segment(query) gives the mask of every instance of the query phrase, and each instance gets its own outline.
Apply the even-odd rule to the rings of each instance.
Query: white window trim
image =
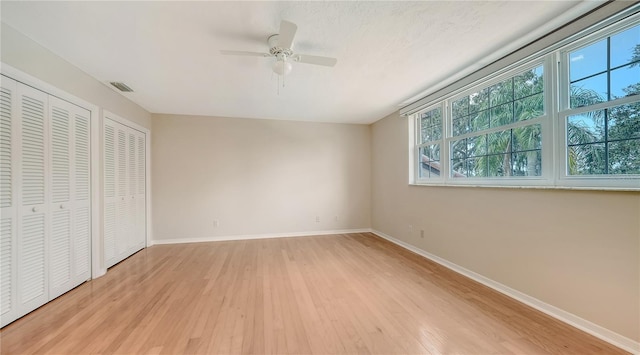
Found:
[[[569,176],[566,170],[567,147],[566,143],[566,119],[569,115],[622,105],[640,100],[640,95],[622,98],[594,105],[572,109],[568,109],[568,53],[572,50],[600,40],[616,33],[621,32],[640,23],[640,13],[638,13],[613,23],[610,18],[603,21],[607,26],[594,25],[601,30],[590,33],[562,46],[553,46],[553,51],[511,65],[450,94],[432,102],[409,116],[409,138],[410,159],[409,184],[416,185],[526,188],[575,189],[616,190],[640,191],[640,175],[611,175]],[[457,140],[538,123],[542,124],[542,175],[534,177],[459,178],[452,178],[450,170],[450,142]],[[502,81],[519,73],[535,68],[542,64],[544,69],[545,112],[542,117],[476,132],[470,132],[455,137],[451,136],[452,124],[451,103],[458,99]],[[439,106],[443,107],[443,129],[440,149],[442,172],[438,178],[419,178],[419,167],[416,155],[420,146],[419,117],[420,113],[434,109]]]

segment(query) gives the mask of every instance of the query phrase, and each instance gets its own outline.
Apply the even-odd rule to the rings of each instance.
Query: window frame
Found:
[[[533,188],[593,189],[604,190],[640,190],[640,174],[618,175],[569,175],[567,169],[567,148],[566,125],[567,117],[581,113],[607,108],[640,101],[640,95],[629,96],[598,104],[571,109],[569,102],[569,52],[581,48],[636,26],[640,26],[640,12],[610,23],[587,35],[573,35],[569,43],[549,47],[547,51],[505,67],[466,86],[431,102],[409,115],[410,159],[410,184],[417,185],[472,186]],[[541,176],[482,177],[454,178],[450,170],[451,160],[451,142],[466,138],[474,137],[529,125],[541,124]],[[501,82],[540,65],[543,67],[544,92],[544,111],[541,116],[530,120],[513,122],[505,125],[453,136],[452,104],[457,100]],[[420,178],[419,164],[416,159],[420,147],[426,145],[420,142],[420,128],[419,117],[421,113],[431,110],[442,106],[442,134],[440,142],[440,161],[442,169],[439,178]]]
[[[443,185],[445,177],[442,173],[445,168],[445,164],[448,168],[448,162],[443,160],[443,156],[444,140],[446,132],[445,125],[445,113],[446,107],[442,101],[433,105],[428,106],[415,113],[414,116],[415,123],[413,126],[413,141],[417,143],[412,145],[412,153],[410,156],[413,175],[412,181],[415,183],[426,184],[424,183]],[[432,178],[420,178],[420,164],[417,159],[420,155],[420,148],[429,145],[436,144],[440,144],[440,163],[442,168],[440,176]],[[419,117],[422,113],[434,110],[440,108],[441,112],[441,131],[440,140],[428,141],[422,144],[421,133],[421,118]]]
[[[555,54],[559,72],[558,77],[558,98],[556,126],[557,135],[556,146],[558,153],[556,157],[556,186],[579,188],[610,189],[627,189],[640,190],[640,174],[616,175],[612,174],[588,175],[569,175],[567,170],[568,148],[566,122],[568,117],[582,113],[601,110],[631,103],[640,102],[640,94],[620,98],[592,105],[570,108],[570,81],[569,54],[573,51],[588,46],[606,38],[640,25],[640,12],[614,23],[600,30],[580,38],[558,49]]]

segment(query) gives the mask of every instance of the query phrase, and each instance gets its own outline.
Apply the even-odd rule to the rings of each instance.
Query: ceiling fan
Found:
[[[292,48],[294,39],[297,29],[297,25],[288,21],[282,20],[280,24],[280,29],[278,34],[271,35],[267,40],[269,47],[269,53],[265,53],[245,51],[221,50],[220,53],[224,55],[250,56],[269,57],[275,57],[276,60],[273,66],[273,71],[277,74],[283,76],[289,74],[292,69],[291,61],[303,63],[333,67],[337,62],[336,58],[318,56],[295,53]]]

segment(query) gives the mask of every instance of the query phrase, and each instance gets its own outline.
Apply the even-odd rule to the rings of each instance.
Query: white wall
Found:
[[[309,123],[268,120],[163,115],[153,115],[152,166],[153,196],[153,230],[154,240],[206,238],[226,236],[291,233],[370,228],[370,127],[363,125]],[[215,228],[213,220],[219,220],[219,226]]]
[[[583,191],[493,188],[408,186],[408,121],[395,113],[372,125],[372,227],[430,253],[636,341],[640,341],[640,192]],[[420,239],[419,232],[423,228],[426,237]],[[413,233],[408,228],[409,224],[413,225]]]

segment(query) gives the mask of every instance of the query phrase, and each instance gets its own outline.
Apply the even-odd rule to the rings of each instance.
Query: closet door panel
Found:
[[[137,244],[139,249],[144,247],[146,243],[146,197],[145,193],[146,185],[146,138],[144,133],[139,132],[136,137],[137,151],[136,150],[137,158],[137,180],[136,203],[137,212],[136,213]]]
[[[117,183],[116,166],[116,161],[117,157],[116,152],[116,129],[113,121],[105,118],[104,123],[104,190],[104,198],[105,202],[104,211],[104,252],[106,267],[109,267],[115,264],[116,252],[116,204],[118,196],[116,190]]]
[[[137,217],[137,204],[136,200],[137,196],[137,158],[136,131],[131,129],[128,132],[128,192],[128,213],[127,220],[129,228],[129,236],[127,243],[128,254],[131,254],[137,251],[138,240]]]
[[[72,188],[71,190],[73,155],[71,148],[73,122],[72,115],[73,105],[65,101],[52,97],[49,100],[50,134],[49,143],[51,179],[51,225],[49,243],[49,299],[52,299],[69,290],[73,287],[71,270],[73,257],[72,252],[73,244],[72,227],[72,215],[73,207],[71,203]]]
[[[49,97],[45,93],[23,85],[18,85],[18,117],[21,123],[20,138],[21,142],[20,167],[21,176],[20,181],[20,208],[18,212],[17,267],[18,306],[22,315],[44,304],[48,299],[48,250],[46,237],[47,233],[46,229],[48,216],[47,195],[49,189],[46,184],[48,165],[47,102]]]
[[[118,261],[124,259],[127,255],[128,248],[127,248],[129,236],[128,206],[129,206],[127,165],[127,134],[126,130],[123,126],[118,124],[117,129],[117,162],[118,200],[116,208],[117,213],[116,234],[116,252]]]
[[[4,326],[18,317],[16,294],[17,290],[17,264],[17,228],[16,224],[17,216],[16,200],[17,189],[15,185],[18,180],[16,163],[15,162],[19,148],[17,138],[19,130],[18,120],[16,116],[17,97],[16,92],[17,82],[0,75],[0,326]]]
[[[74,208],[73,245],[73,258],[74,262],[72,266],[74,286],[85,281],[90,278],[91,272],[91,228],[90,171],[90,114],[87,110],[76,107],[74,110],[74,140],[72,148],[74,153],[74,199],[73,204]]]

